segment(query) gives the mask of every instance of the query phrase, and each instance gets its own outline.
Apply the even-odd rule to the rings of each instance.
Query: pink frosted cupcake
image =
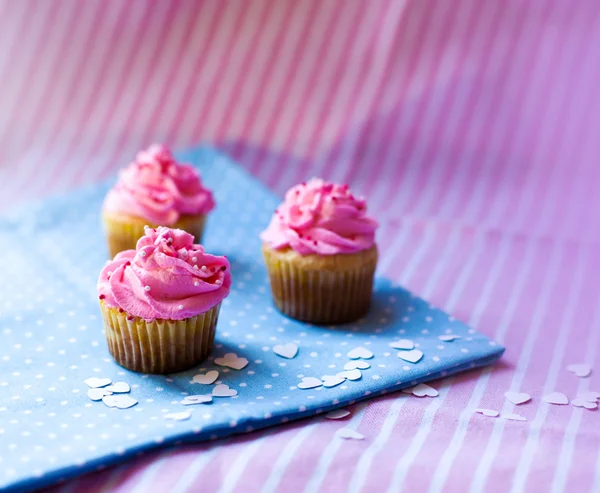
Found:
[[[194,244],[193,236],[181,230],[160,227],[155,229],[146,227],[145,234],[137,243],[136,250],[128,250],[120,253],[102,269],[98,282],[98,291],[108,345],[111,354],[120,365],[131,370],[146,373],[172,373],[185,370],[201,362],[211,352],[221,302],[229,294],[231,283],[230,265],[227,258],[206,253],[201,245]]]
[[[193,235],[197,243],[201,243],[207,214],[215,207],[212,192],[203,186],[200,176],[192,166],[176,162],[170,150],[163,146],[154,145],[147,150],[138,153],[134,162],[121,171],[117,184],[109,191],[103,205],[103,218],[111,259],[117,252],[135,248],[136,242],[144,233],[144,226],[148,224],[152,227],[167,226],[184,230]]]
[[[276,211],[268,228],[261,236],[263,243],[263,253],[269,273],[272,292],[276,307],[288,316],[312,323],[329,324],[350,322],[366,314],[369,310],[372,293],[373,278],[378,258],[375,236],[377,222],[368,216],[365,200],[355,197],[345,185],[332,184],[319,179],[313,179],[307,183],[295,186],[286,193],[285,200]]]

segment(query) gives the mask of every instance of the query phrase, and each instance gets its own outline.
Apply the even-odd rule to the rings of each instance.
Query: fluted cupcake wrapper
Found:
[[[112,258],[119,252],[135,248],[138,240],[145,234],[144,229],[145,226],[156,227],[160,226],[140,218],[104,213],[103,219],[107,240],[110,257]],[[201,243],[206,221],[206,215],[198,215],[194,216],[183,216],[174,224],[168,226],[175,229],[181,229],[193,235],[195,239],[195,243]]]
[[[167,374],[186,370],[202,362],[212,350],[220,307],[220,303],[205,313],[179,321],[158,319],[153,321],[146,321],[138,317],[133,317],[112,307],[107,306],[102,300],[100,303],[109,350],[116,362],[129,370],[144,373]]]
[[[297,265],[292,261],[263,250],[265,254],[275,306],[283,313],[298,320],[318,324],[337,324],[351,322],[365,315],[369,310],[372,296],[373,278],[376,266],[376,256],[370,261],[353,269],[340,271],[312,270]]]

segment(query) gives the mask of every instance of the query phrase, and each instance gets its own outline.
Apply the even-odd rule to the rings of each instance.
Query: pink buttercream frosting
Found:
[[[219,303],[229,294],[231,283],[230,265],[227,258],[206,253],[202,246],[194,243],[193,236],[181,230],[164,227],[154,228],[146,227],[144,236],[137,241],[136,250],[128,250],[120,253],[102,269],[97,286],[100,299],[110,306],[119,308],[131,315],[148,320],[160,319],[181,320],[204,313]]]
[[[324,255],[347,254],[354,253],[371,248],[375,243],[375,232],[378,226],[378,222],[366,214],[366,203],[364,199],[355,197],[346,185],[339,185],[326,182],[321,179],[314,178],[307,183],[298,185],[287,191],[284,201],[275,212],[270,224],[262,234],[261,239],[272,248],[279,249],[290,247],[301,255],[315,254]]]
[[[169,149],[159,145],[155,145],[137,154],[135,161],[121,172],[117,183],[108,193],[103,206],[105,211],[121,213],[142,218],[159,225],[173,225],[183,215],[193,215],[206,214],[214,208],[214,200],[211,191],[204,187],[197,171],[190,165],[177,163]]]

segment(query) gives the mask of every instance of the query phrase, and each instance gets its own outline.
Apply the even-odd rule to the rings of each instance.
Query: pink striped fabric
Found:
[[[148,491],[193,492],[530,491],[600,491],[600,435],[597,413],[570,407],[549,407],[540,402],[543,394],[557,389],[569,395],[600,387],[599,376],[579,380],[564,370],[568,363],[600,361],[599,245],[600,115],[597,91],[600,73],[600,4],[593,0],[523,0],[436,0],[326,1],[119,0],[0,0],[0,211],[39,197],[96,181],[115,172],[140,148],[158,140],[179,148],[205,142],[221,148],[281,195],[290,185],[314,175],[347,182],[370,198],[371,208],[381,220],[381,271],[505,344],[508,351],[499,365],[437,383],[441,396],[425,401],[394,394],[354,408],[350,425],[368,437],[364,442],[348,443],[334,439],[339,422],[307,421],[234,439],[161,452],[55,487],[55,492]],[[477,406],[512,411],[502,395],[509,390],[532,393],[534,401],[517,409],[527,423],[487,419],[470,411]]]

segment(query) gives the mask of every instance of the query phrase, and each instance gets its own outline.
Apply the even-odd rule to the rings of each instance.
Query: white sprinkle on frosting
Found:
[[[201,268],[201,270],[205,272],[207,271],[207,268],[204,264]]]
[[[183,305],[179,305],[178,308],[180,310],[181,310],[185,307]]]
[[[140,256],[142,257],[146,257],[147,253],[146,255],[146,252],[143,250],[139,252]]]
[[[147,285],[144,287],[145,292],[146,291],[150,291],[151,289],[151,287]]]
[[[194,287],[195,285],[196,287],[200,285],[201,284],[197,281],[195,281],[194,283]]]
[[[198,269],[198,266],[196,265],[194,265],[194,269]]]
[[[197,257],[193,257],[192,260],[193,262],[197,262]]]
[[[215,284],[220,285],[222,284],[222,281],[219,279],[218,278],[215,282]]]

